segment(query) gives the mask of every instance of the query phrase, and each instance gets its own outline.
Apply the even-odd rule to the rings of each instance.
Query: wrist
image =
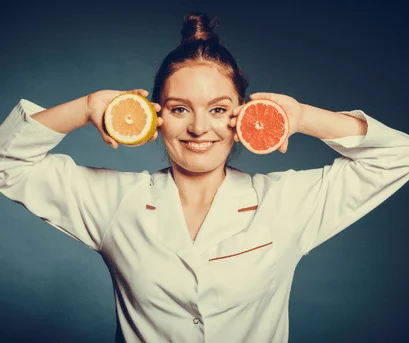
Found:
[[[366,122],[362,120],[349,115],[345,113],[331,111],[305,104],[303,104],[302,116],[300,120],[298,132],[321,139],[331,139],[359,135],[365,135],[367,130],[367,126]]]
[[[301,103],[300,102],[301,107],[300,116],[297,132],[305,134],[307,134],[308,130],[308,126],[309,120],[308,118],[309,114],[309,105]]]
[[[88,124],[91,122],[91,105],[90,107],[91,98],[92,94],[88,94],[82,98],[84,110],[83,109],[85,123]]]
[[[335,138],[334,134],[338,135],[337,131],[341,128],[337,127],[344,124],[339,121],[339,114],[333,112],[328,110],[323,109],[306,104],[302,104],[302,115],[300,120],[299,129],[300,133],[322,139],[323,138]]]

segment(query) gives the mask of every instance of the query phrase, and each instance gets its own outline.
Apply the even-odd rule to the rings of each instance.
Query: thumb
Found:
[[[104,142],[109,145],[113,147],[115,150],[118,146],[118,142],[113,139],[108,133],[105,127],[105,124],[102,118],[102,120],[95,125],[97,129],[100,133]]]
[[[101,133],[103,141],[107,144],[111,146],[115,149],[118,147],[118,142],[116,141],[110,136],[104,132],[105,133]]]
[[[283,143],[278,149],[281,153],[286,153],[288,148],[288,139],[286,139]]]

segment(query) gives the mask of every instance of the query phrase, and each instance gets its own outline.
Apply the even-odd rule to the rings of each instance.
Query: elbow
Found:
[[[7,167],[6,168],[5,163],[1,162],[0,165],[0,190],[4,189],[9,188],[15,184],[18,183],[22,176],[28,170],[27,166],[21,166]]]
[[[3,158],[0,162],[0,189],[1,189],[5,188],[6,182],[7,171],[5,169]]]
[[[10,187],[12,182],[10,181],[14,178],[10,177],[10,173],[6,170],[2,170],[0,165],[0,190],[5,189]]]

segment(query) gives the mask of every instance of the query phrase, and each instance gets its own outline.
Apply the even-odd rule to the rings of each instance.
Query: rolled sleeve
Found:
[[[45,157],[46,153],[52,149],[61,142],[66,135],[55,131],[43,125],[30,116],[45,109],[34,103],[22,98],[0,126],[0,162],[3,168],[8,169],[9,165],[13,169],[19,165],[18,161],[25,161],[28,163],[36,163],[40,159]]]
[[[78,166],[70,156],[63,154],[53,154],[49,152],[64,138],[65,134],[54,131],[31,118],[33,114],[45,109],[27,100],[22,99],[14,108],[0,127],[0,192],[10,199],[22,205],[34,214],[68,235],[84,243],[95,250],[99,250],[109,224],[126,192],[130,191],[134,187],[142,180],[142,173],[131,173],[101,168]]]
[[[304,170],[299,171],[291,170],[287,173],[284,181],[287,186],[282,189],[291,189],[292,191],[283,192],[282,200],[289,209],[287,213],[290,225],[294,230],[301,250],[304,254],[341,231],[365,215],[393,194],[409,180],[409,135],[385,125],[360,110],[356,110],[346,113],[365,120],[369,126],[365,136],[351,136],[334,139],[322,139],[322,141],[342,155],[334,160],[333,164],[318,169]]]

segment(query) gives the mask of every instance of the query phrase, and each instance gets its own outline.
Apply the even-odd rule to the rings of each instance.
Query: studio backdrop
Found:
[[[339,3],[324,1],[317,2],[257,1],[244,2],[202,1],[162,1],[133,1],[80,3],[66,2],[9,2],[0,6],[0,123],[4,120],[21,98],[26,99],[46,108],[104,89],[125,90],[143,88],[151,92],[155,73],[165,55],[179,44],[184,15],[195,10],[220,18],[220,25],[216,30],[223,44],[230,50],[250,80],[247,96],[260,91],[286,94],[304,103],[334,111],[362,110],[390,127],[409,133],[408,86],[409,74],[409,26],[404,2],[343,1]],[[290,342],[341,343],[406,342],[409,335],[408,305],[409,227],[407,216],[409,201],[409,186],[405,186],[369,214],[303,258],[297,268],[291,293],[290,308]],[[39,219],[19,205],[0,195],[0,342],[113,342],[116,326],[113,288],[109,273],[100,255]],[[89,125],[67,135],[52,152],[70,155],[78,165],[109,168],[127,171],[155,171],[169,165],[161,139],[138,148],[119,147],[116,151],[104,143],[94,126]],[[245,149],[229,164],[251,174],[294,169],[319,168],[331,163],[339,155],[318,139],[296,133],[290,139],[288,153],[275,152],[268,155],[254,155]]]

